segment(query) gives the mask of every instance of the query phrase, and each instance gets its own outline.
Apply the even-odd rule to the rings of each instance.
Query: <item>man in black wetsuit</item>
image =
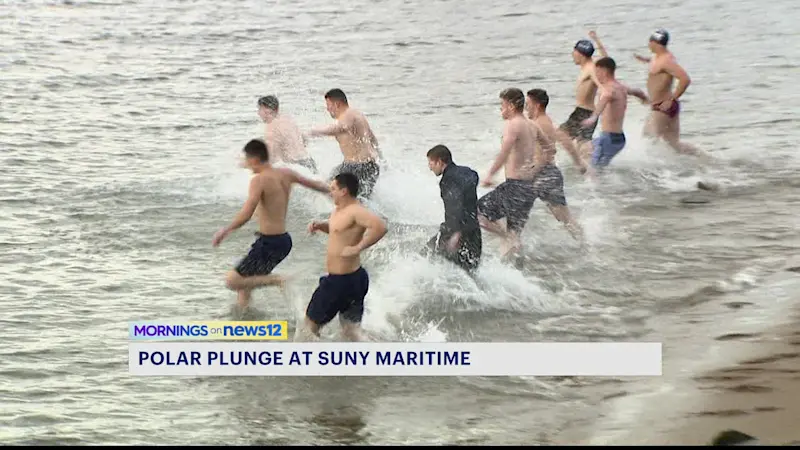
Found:
[[[479,181],[479,175],[471,168],[454,164],[450,150],[445,145],[437,145],[427,152],[428,164],[431,171],[437,176],[441,176],[440,187],[445,213],[445,222],[441,223],[439,233],[429,241],[423,252],[428,256],[436,254],[458,265],[469,272],[474,271],[479,265],[482,252],[482,238],[477,216],[477,188]]]

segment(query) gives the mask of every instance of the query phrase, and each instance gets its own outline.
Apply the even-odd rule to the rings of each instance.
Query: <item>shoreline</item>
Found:
[[[722,312],[720,302],[714,301],[700,307],[687,317],[679,317],[678,332],[664,333],[665,350],[662,377],[652,380],[630,380],[631,392],[598,405],[598,409],[608,410],[588,433],[581,432],[579,438],[564,440],[583,445],[708,445],[723,431],[733,430],[752,436],[758,440],[757,445],[781,445],[800,440],[800,429],[797,425],[800,414],[800,275],[797,260],[767,278],[761,287],[745,294],[750,300],[759,299],[758,304]],[[684,342],[680,334],[690,330],[707,330],[696,342]],[[691,320],[694,313],[699,317],[706,317],[706,321]],[[676,347],[688,355],[678,359]]]

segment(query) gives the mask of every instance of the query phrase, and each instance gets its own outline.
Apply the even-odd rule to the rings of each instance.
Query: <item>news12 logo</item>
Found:
[[[265,341],[288,340],[288,321],[199,321],[197,322],[135,322],[129,324],[129,340],[170,341],[180,340],[189,341],[207,340],[211,341],[228,340],[250,340]]]

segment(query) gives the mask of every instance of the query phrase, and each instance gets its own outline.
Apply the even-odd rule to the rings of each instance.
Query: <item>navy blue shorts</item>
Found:
[[[333,275],[328,275],[320,277],[318,286],[311,298],[306,311],[306,316],[319,326],[323,326],[333,320],[338,313],[341,318],[353,323],[360,323],[364,312],[364,300],[369,290],[369,277],[365,268],[361,267],[351,274]]]
[[[235,269],[238,274],[244,277],[269,275],[275,268],[279,264],[288,256],[292,248],[293,244],[291,237],[288,233],[277,235],[264,235],[256,233],[257,238],[247,255],[239,262]]]

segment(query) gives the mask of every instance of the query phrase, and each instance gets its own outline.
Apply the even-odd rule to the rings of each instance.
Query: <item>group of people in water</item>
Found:
[[[451,151],[444,145],[436,145],[426,152],[429,169],[438,177],[445,218],[437,233],[422,250],[424,255],[444,257],[473,275],[483,254],[482,229],[503,237],[503,258],[515,257],[521,248],[520,237],[536,199],[541,199],[575,239],[583,243],[583,231],[570,212],[565,198],[563,174],[555,162],[556,144],[563,146],[581,172],[593,177],[609,165],[626,144],[623,126],[629,96],[636,97],[653,109],[644,129],[645,136],[660,138],[680,153],[704,156],[692,145],[679,141],[680,100],[691,80],[668,49],[669,33],[661,28],[649,37],[650,58],[634,55],[638,60],[649,64],[647,92],[621,84],[616,78],[616,65],[594,32],[576,43],[571,55],[579,70],[575,111],[557,128],[547,113],[550,98],[544,89],[533,89],[524,94],[519,88],[504,89],[499,95],[501,114],[505,122],[500,150],[484,178],[467,166],[455,164]],[[226,277],[226,286],[238,293],[238,307],[246,310],[253,289],[271,285],[285,288],[286,278],[272,272],[291,253],[293,242],[285,226],[291,187],[297,184],[330,196],[335,206],[327,222],[312,222],[307,230],[329,234],[325,271],[308,304],[303,327],[297,331],[296,339],[319,337],[320,329],[338,316],[345,338],[360,341],[360,326],[370,277],[361,264],[361,253],[377,243],[388,233],[386,221],[361,203],[372,195],[384,159],[365,114],[350,106],[344,91],[334,88],[325,94],[326,109],[335,122],[303,133],[292,118],[282,113],[276,95],[258,99],[258,114],[266,124],[265,139],[253,139],[244,146],[244,166],[254,172],[246,202],[233,220],[214,235],[212,244],[216,247],[233,231],[244,225],[258,211],[259,230],[249,252]],[[332,171],[328,183],[306,177],[289,168],[274,166],[277,162],[302,165],[316,174],[319,170],[307,150],[308,139],[332,135],[338,142],[344,161]],[[502,167],[506,180],[478,199],[477,186],[490,187]],[[598,120],[601,128],[599,136],[593,139]],[[594,60],[595,47],[601,58]]]

